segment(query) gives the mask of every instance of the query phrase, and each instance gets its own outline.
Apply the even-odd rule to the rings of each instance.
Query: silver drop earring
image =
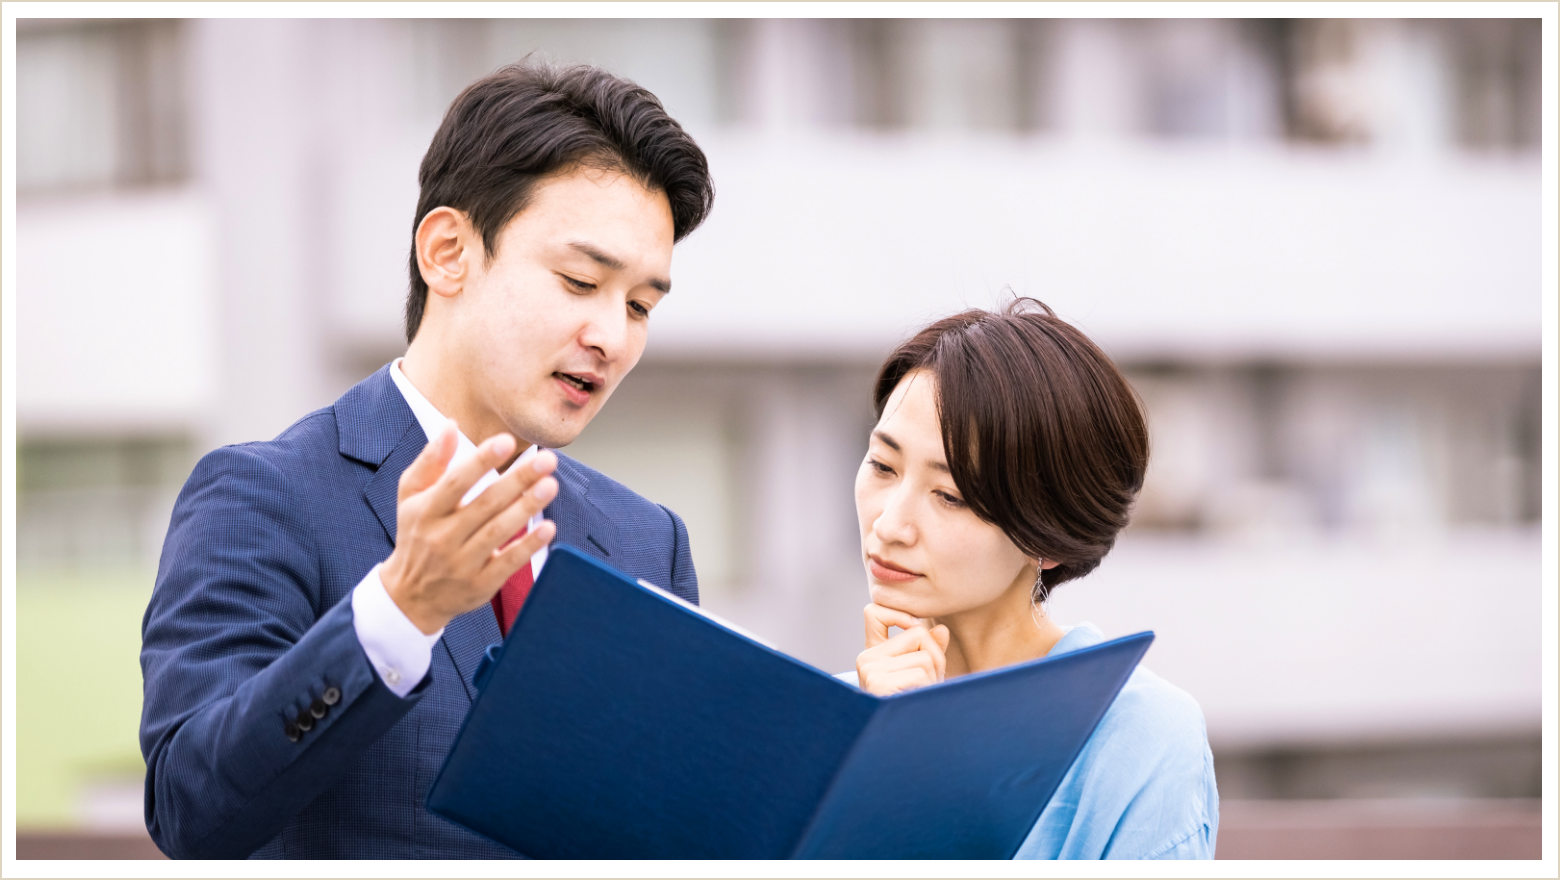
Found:
[[[1043,570],[1044,559],[1040,558],[1037,562],[1036,578],[1031,591],[1032,600],[1031,605],[1032,618],[1038,630],[1043,634],[1044,630],[1041,617],[1044,613],[1043,609],[1044,599],[1039,597],[1043,596]]]

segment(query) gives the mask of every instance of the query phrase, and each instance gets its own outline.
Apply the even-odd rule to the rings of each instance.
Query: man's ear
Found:
[[[415,237],[416,255],[420,272],[431,293],[445,297],[452,297],[459,293],[470,278],[472,248],[481,246],[470,221],[464,213],[445,205],[428,212],[419,224]]]

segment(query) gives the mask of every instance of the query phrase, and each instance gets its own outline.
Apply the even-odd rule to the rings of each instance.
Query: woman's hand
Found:
[[[940,682],[945,678],[945,655],[950,635],[947,626],[939,625],[928,628],[925,621],[905,613],[872,603],[865,606],[866,649],[857,656],[858,683],[862,689],[880,696],[886,696],[910,689]],[[888,633],[890,627],[899,627],[904,631],[890,639]]]

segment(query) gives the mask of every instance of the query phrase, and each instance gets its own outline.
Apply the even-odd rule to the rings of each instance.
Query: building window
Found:
[[[182,180],[187,174],[187,135],[179,21],[167,20],[94,21],[21,19],[17,29],[17,184],[21,192],[158,184]]]

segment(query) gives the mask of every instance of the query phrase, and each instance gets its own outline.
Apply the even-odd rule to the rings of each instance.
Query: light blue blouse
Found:
[[[1211,753],[1200,708],[1192,697],[1141,666],[1135,670],[1053,795],[1015,857],[1019,859],[1213,859],[1218,827],[1218,796]],[[1099,629],[1087,622],[1069,628],[1047,656],[1055,656],[1105,641]],[[839,676],[854,683],[854,672]]]

